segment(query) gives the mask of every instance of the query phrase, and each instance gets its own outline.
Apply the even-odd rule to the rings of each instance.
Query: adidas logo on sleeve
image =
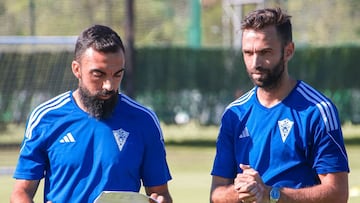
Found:
[[[60,141],[60,143],[72,143],[76,142],[74,138],[71,133],[67,133]]]

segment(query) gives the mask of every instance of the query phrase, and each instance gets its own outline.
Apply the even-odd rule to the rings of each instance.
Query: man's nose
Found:
[[[114,90],[114,86],[113,82],[115,82],[111,79],[106,79],[103,83],[103,87],[101,87],[105,90],[110,91]]]
[[[262,63],[261,56],[260,58],[258,54],[255,54],[253,55],[252,66],[255,70],[256,69],[259,67],[262,67]]]

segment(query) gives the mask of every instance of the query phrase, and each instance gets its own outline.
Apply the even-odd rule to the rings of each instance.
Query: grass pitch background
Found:
[[[184,126],[169,126],[163,125],[163,129],[167,146],[167,156],[169,165],[173,178],[169,183],[169,188],[174,201],[175,202],[198,203],[209,202],[209,195],[211,179],[210,173],[212,165],[213,158],[215,154],[215,143],[218,127],[215,126],[203,127],[192,123]],[[360,202],[360,126],[346,125],[343,128],[351,170],[349,176],[350,194],[349,203],[356,203]],[[18,148],[2,148],[0,151],[0,168],[2,172],[10,171],[16,165],[18,153]],[[1,202],[8,202],[14,182],[10,174],[5,175],[0,175],[0,196]],[[5,136],[0,134],[0,143],[10,143],[14,141],[18,142],[22,139],[23,131],[23,126],[10,126]],[[35,198],[35,202],[42,202],[42,184],[41,184]]]

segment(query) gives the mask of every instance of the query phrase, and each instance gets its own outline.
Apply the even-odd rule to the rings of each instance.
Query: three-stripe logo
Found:
[[[72,143],[76,142],[72,134],[70,132],[66,134],[60,141],[60,143]]]

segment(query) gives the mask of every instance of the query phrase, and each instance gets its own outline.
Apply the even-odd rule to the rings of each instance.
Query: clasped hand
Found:
[[[263,203],[267,202],[266,187],[257,171],[252,168],[248,165],[240,164],[240,168],[244,171],[241,173],[237,174],[237,176],[234,181],[234,188],[238,195],[240,202],[245,203]]]

